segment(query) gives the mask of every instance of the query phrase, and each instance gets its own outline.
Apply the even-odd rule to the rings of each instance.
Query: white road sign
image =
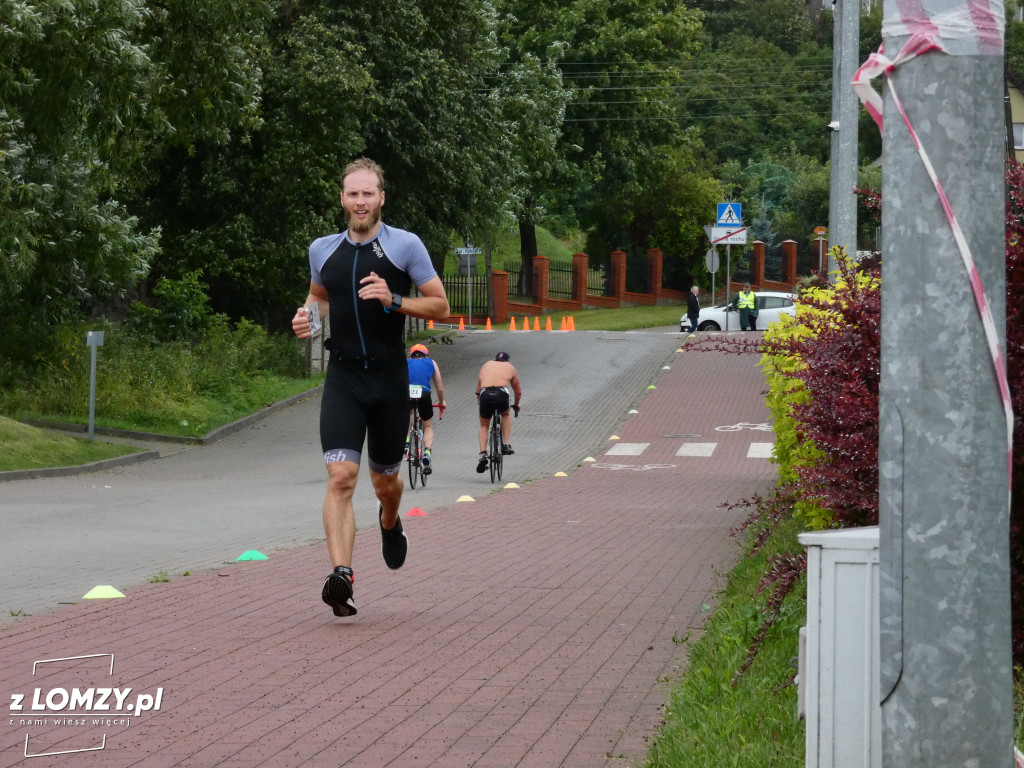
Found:
[[[744,227],[720,227],[716,226],[711,228],[710,240],[713,245],[723,244],[727,245],[736,244],[746,245],[747,241],[747,229]]]
[[[716,249],[713,248],[708,250],[705,256],[705,264],[708,271],[714,273],[719,269],[720,262],[718,254]]]

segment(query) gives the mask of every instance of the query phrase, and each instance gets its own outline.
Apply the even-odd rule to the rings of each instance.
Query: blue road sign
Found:
[[[716,226],[723,227],[737,226],[741,225],[742,219],[742,204],[737,202],[721,203],[717,204],[717,219]]]

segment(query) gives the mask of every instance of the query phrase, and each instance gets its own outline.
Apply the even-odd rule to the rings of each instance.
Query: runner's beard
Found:
[[[346,211],[346,223],[349,231],[355,234],[365,234],[374,228],[380,220],[381,207],[377,206],[375,209],[368,211],[368,215],[365,219],[361,220],[355,217],[352,212]]]

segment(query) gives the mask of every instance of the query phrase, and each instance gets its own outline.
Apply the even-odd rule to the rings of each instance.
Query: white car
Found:
[[[779,319],[781,314],[796,315],[795,296],[791,293],[766,291],[762,292],[755,291],[758,311],[756,326],[758,330],[763,330]],[[710,308],[701,308],[698,323],[698,331],[719,331],[725,329],[728,320],[728,331],[740,330],[739,312],[732,309],[731,304],[724,304]],[[689,318],[684,314],[680,321],[680,331],[686,333],[690,328]]]

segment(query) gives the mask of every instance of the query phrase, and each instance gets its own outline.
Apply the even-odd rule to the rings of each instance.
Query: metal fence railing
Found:
[[[591,295],[600,296],[606,296],[611,294],[610,282],[608,278],[610,271],[603,266],[598,267],[589,267],[587,275],[587,293]]]
[[[550,261],[548,267],[549,271],[548,290],[548,296],[555,299],[568,300],[573,300],[573,267],[572,262],[558,262]]]
[[[560,262],[548,261],[548,296],[555,299],[566,300],[573,300],[573,267],[571,262]],[[509,274],[509,292],[508,299],[513,302],[530,303],[534,298],[523,290],[521,262],[509,260],[501,268]]]
[[[452,314],[459,315],[471,314],[475,317],[483,318],[488,312],[488,283],[486,275],[473,275],[443,274],[442,279]],[[470,305],[470,297],[472,301],[472,309]]]
[[[509,261],[504,264],[503,269],[509,274],[508,283],[508,300],[511,302],[524,303],[528,303],[532,302],[532,297],[522,290],[522,276],[521,263],[517,261]]]

